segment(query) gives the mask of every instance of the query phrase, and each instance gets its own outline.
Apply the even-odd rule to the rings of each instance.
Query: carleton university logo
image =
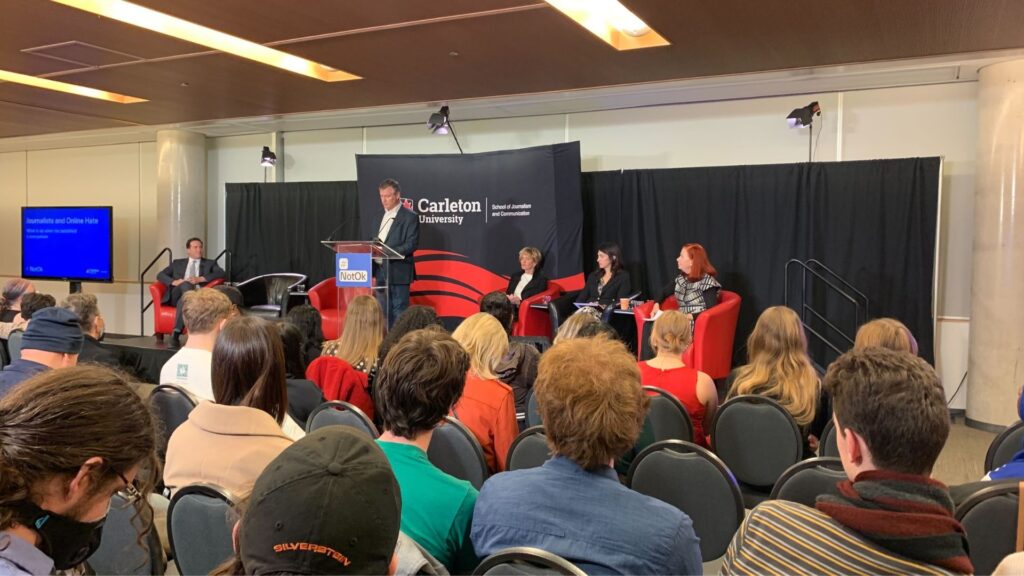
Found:
[[[401,202],[403,207],[407,209],[412,210],[414,209],[414,200],[410,198],[402,198]]]

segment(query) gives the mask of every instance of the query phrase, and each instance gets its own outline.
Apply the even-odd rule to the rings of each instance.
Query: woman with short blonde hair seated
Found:
[[[324,342],[322,355],[337,357],[347,362],[354,368],[369,375],[371,382],[376,373],[378,364],[378,353],[384,337],[384,318],[379,304],[373,296],[361,295],[353,299],[348,306],[340,338]]]
[[[737,368],[730,376],[731,383],[728,399],[739,395],[759,395],[775,400],[792,416],[801,430],[804,441],[804,456],[809,458],[816,447],[817,439],[812,440],[808,437],[818,409],[820,393],[820,380],[808,357],[806,339],[801,321],[794,311],[784,306],[775,306],[767,309],[762,313],[747,341],[748,364]]]
[[[591,312],[594,308],[583,308],[578,312],[570,316],[559,328],[553,342],[555,344],[578,337],[579,332],[582,327],[588,324],[600,322],[599,316]]]
[[[469,353],[470,363],[462,396],[453,409],[453,414],[471,430],[482,446],[489,471],[495,473],[504,470],[509,447],[518,433],[518,425],[516,420],[514,394],[512,388],[499,380],[494,370],[507,353],[509,346],[508,337],[503,327],[492,315],[481,312],[466,318],[451,336]]]
[[[650,339],[651,346],[657,356],[651,360],[639,362],[642,385],[660,388],[670,393],[686,407],[693,425],[694,443],[707,447],[705,423],[711,423],[717,408],[718,396],[714,383],[710,376],[686,365],[682,360],[682,355],[692,342],[692,317],[677,310],[662,311],[655,321]]]

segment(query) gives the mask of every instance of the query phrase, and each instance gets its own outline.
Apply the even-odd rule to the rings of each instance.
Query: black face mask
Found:
[[[99,547],[105,518],[92,522],[81,522],[43,509],[30,502],[22,502],[17,508],[19,522],[40,534],[42,542],[41,550],[53,560],[55,569],[64,570],[78,565],[92,555]]]

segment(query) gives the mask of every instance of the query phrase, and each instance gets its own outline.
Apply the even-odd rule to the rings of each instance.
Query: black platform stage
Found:
[[[179,348],[170,346],[166,343],[159,341],[153,336],[142,336],[144,337],[104,338],[102,346],[118,354],[120,365],[145,383],[159,384],[159,378],[162,367],[167,360],[176,353]]]

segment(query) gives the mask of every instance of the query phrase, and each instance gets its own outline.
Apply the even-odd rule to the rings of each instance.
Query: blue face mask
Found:
[[[25,501],[16,506],[18,522],[35,530],[41,537],[41,550],[53,560],[55,569],[64,570],[77,566],[91,556],[99,547],[105,518],[92,522],[82,522],[45,510],[30,502]]]

